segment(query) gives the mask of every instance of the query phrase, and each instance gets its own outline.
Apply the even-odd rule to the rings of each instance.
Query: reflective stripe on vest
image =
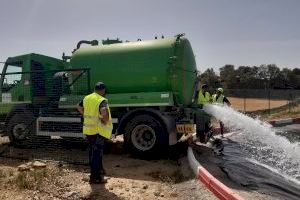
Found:
[[[108,112],[109,116],[109,120],[107,124],[106,125],[101,122],[102,117],[99,112],[99,106],[103,100],[107,101],[107,99],[103,97],[96,93],[92,93],[92,94],[86,96],[83,101],[84,113],[83,133],[86,135],[92,135],[99,134],[104,137],[109,139],[111,136],[112,131],[113,127],[112,122],[110,110],[108,106],[107,107]]]
[[[224,95],[220,95],[217,99],[217,95],[215,93],[212,98],[213,102],[214,103],[218,103],[223,104],[224,102]]]
[[[209,103],[210,100],[210,96],[209,92],[205,92],[205,96],[204,97],[203,93],[201,89],[198,94],[198,104],[204,104]]]
[[[96,117],[88,115],[84,115],[84,118],[95,119],[99,119],[99,117]]]

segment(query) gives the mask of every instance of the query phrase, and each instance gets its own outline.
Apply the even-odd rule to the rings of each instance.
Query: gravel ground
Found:
[[[195,178],[190,169],[186,157],[182,157],[178,162],[170,160],[152,160],[150,161],[133,158],[129,155],[123,153],[117,147],[109,153],[104,155],[104,165],[107,171],[108,183],[104,185],[91,185],[86,181],[89,175],[89,168],[85,165],[74,165],[51,161],[42,161],[46,163],[46,168],[41,171],[34,169],[23,172],[18,171],[17,167],[21,164],[27,163],[32,160],[22,161],[22,160],[0,157],[0,199],[16,200],[20,199],[32,199],[36,200],[41,199],[66,199],[70,200],[85,199],[143,199],[147,200],[158,199],[199,199],[212,200],[217,199],[213,194],[202,185],[196,182]],[[77,159],[82,160],[81,156],[88,156],[81,150],[68,150],[58,149],[48,152],[46,148],[41,154],[40,149],[10,149],[9,156],[19,155],[23,158],[25,153],[30,158],[34,158],[37,151],[40,159],[44,155],[48,157],[55,152],[58,156],[73,157]],[[56,152],[61,151],[60,154]]]

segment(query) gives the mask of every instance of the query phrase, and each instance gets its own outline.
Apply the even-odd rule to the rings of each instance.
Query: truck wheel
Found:
[[[10,141],[13,145],[20,146],[28,145],[34,134],[34,126],[35,122],[33,114],[29,113],[21,113],[19,114],[14,114],[10,119],[8,123],[7,130],[9,137]]]
[[[128,122],[125,128],[125,132],[124,137],[125,144],[131,153],[141,158],[150,158],[159,157],[167,153],[168,141],[168,135],[159,121],[153,117],[148,115],[140,115],[136,116]]]

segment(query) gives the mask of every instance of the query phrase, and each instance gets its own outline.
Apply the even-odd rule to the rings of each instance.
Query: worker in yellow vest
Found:
[[[198,141],[202,143],[206,143],[208,139],[208,135],[210,131],[211,126],[210,123],[210,116],[202,112],[198,113],[197,112],[195,118],[196,128],[196,138],[192,139],[196,142]],[[201,87],[197,93],[196,91],[196,94],[195,99],[196,99],[198,104],[203,106],[203,105],[211,102],[211,96],[209,92],[208,91],[208,85],[206,84],[202,84]]]
[[[209,92],[208,93],[208,88],[207,84],[203,84],[201,87],[201,88],[198,93],[198,104],[203,105],[207,103],[211,102],[211,96]]]
[[[104,83],[98,82],[95,86],[94,92],[84,97],[84,98],[77,106],[77,110],[82,114],[84,119],[83,126],[83,133],[86,137],[89,143],[89,154],[90,174],[90,178],[89,182],[98,184],[101,183],[106,183],[107,181],[104,177],[105,171],[102,163],[104,143],[106,139],[110,139],[112,132],[113,127],[112,122],[110,110],[108,105],[108,101],[105,97],[106,92]]]
[[[216,92],[217,93],[213,95],[212,98],[212,102],[215,103],[222,104],[226,103],[229,106],[231,106],[231,104],[229,100],[225,97],[223,93],[224,93],[224,89],[222,88],[218,88]],[[220,127],[221,135],[223,138],[224,130],[224,125],[222,121],[220,121]]]

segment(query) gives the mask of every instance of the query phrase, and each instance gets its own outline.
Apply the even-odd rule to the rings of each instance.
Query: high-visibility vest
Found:
[[[214,94],[212,97],[212,102],[214,103],[218,103],[223,104],[224,102],[224,95],[221,94],[217,99],[217,94]]]
[[[200,90],[198,94],[198,104],[204,104],[209,103],[210,99],[210,93],[209,92],[205,92],[204,96],[202,90]]]
[[[111,136],[113,127],[110,110],[107,104],[107,108],[109,116],[109,120],[106,125],[101,122],[102,115],[99,112],[99,106],[103,101],[107,101],[107,99],[94,92],[94,93],[91,94],[86,96],[85,97],[83,101],[84,112],[84,116],[83,133],[86,135],[94,135],[99,134],[104,137],[109,139]]]

